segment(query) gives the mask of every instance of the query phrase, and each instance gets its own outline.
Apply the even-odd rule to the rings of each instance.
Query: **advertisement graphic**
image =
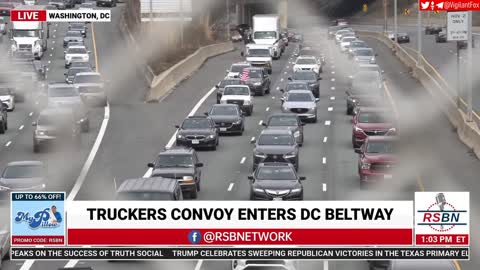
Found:
[[[469,246],[469,223],[470,219],[469,214],[469,192],[415,192],[415,233],[416,245],[437,245],[460,246]]]
[[[65,192],[11,192],[11,239],[12,246],[37,246],[35,245],[52,246],[65,245],[66,239],[65,234],[66,228],[65,223],[65,208],[64,204]]]

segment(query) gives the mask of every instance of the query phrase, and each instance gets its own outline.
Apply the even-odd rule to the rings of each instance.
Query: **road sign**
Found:
[[[464,11],[460,11],[462,12],[448,12],[447,15],[447,40],[450,41],[463,41],[468,40],[468,12]]]
[[[368,11],[368,5],[367,4],[363,4],[363,5],[362,9],[364,13],[367,13]]]
[[[410,9],[406,8],[405,10],[404,8],[404,13],[405,15],[409,15],[410,13]]]

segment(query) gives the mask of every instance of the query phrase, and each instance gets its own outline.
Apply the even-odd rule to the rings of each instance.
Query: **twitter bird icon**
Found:
[[[426,1],[428,2],[421,2],[421,7],[423,10],[428,9],[429,5],[430,7],[430,2]]]

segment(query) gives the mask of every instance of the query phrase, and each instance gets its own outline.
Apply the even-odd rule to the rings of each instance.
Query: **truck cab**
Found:
[[[12,27],[10,30],[10,35],[11,43],[10,52],[12,56],[20,52],[31,52],[36,60],[41,59],[43,55],[47,48],[47,40],[49,36],[48,22],[28,21],[16,21],[12,23]],[[20,5],[14,8],[20,10],[25,10],[40,9],[40,10],[45,8],[41,6]]]
[[[269,45],[251,44],[247,44],[246,49],[245,55],[246,57],[246,61],[253,67],[263,67],[267,70],[268,74],[272,74],[272,62],[271,49]]]
[[[252,39],[253,43],[263,45],[267,45],[270,49],[270,53],[273,59],[279,59],[285,50],[285,44],[281,36],[280,19],[279,15],[273,14],[264,14],[260,15],[253,15],[253,28]]]

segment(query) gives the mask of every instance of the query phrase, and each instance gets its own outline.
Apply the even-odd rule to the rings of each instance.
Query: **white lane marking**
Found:
[[[80,172],[80,174],[76,180],[74,185],[72,189],[67,198],[67,201],[73,201],[80,189],[82,185],[86,178],[88,172],[93,162],[101,144],[105,134],[109,122],[110,114],[110,106],[108,102],[105,108],[104,117],[102,121],[100,129],[93,146]]]
[[[328,111],[333,111],[333,107],[328,107]]]
[[[323,157],[322,160],[322,164],[326,164],[326,157]]]
[[[52,52],[54,49],[54,47],[51,47]]]
[[[279,81],[283,82],[284,80],[284,78],[280,78],[282,79]]]
[[[75,267],[75,265],[80,261],[78,260],[71,260],[63,267],[66,268],[71,268]]]
[[[55,40],[53,40],[52,43],[55,43]]]
[[[324,143],[326,143],[328,139],[328,137],[324,137],[323,142]]]
[[[266,109],[267,113],[270,109],[270,107],[267,107]]]
[[[27,270],[31,268],[35,261],[36,260],[26,260],[23,264],[19,270]]]
[[[335,71],[331,71],[331,74],[335,74]]]
[[[328,261],[323,261],[323,270],[328,270]],[[196,268],[195,270],[197,270]]]
[[[263,120],[260,120],[258,124],[259,125],[261,126],[263,124]]]
[[[333,86],[332,85],[331,90],[335,90],[335,87]]]
[[[240,164],[244,164],[246,160],[246,157],[242,157],[242,160],[241,158]]]
[[[231,191],[233,189],[234,183],[230,183],[228,189],[228,191]]]
[[[330,99],[331,100],[335,100],[335,96],[331,96]]]
[[[334,69],[335,69],[335,65],[332,65],[331,68]]]
[[[287,64],[286,68],[288,69],[289,67]]]
[[[252,137],[250,141],[253,142],[255,139],[255,137]]]
[[[53,34],[53,38],[56,38],[55,34],[54,36]]]
[[[12,141],[8,141],[5,145],[7,147],[11,145]]]
[[[287,70],[286,72],[285,70],[284,74],[288,74]]]
[[[203,260],[198,260],[198,261],[194,269],[195,270],[200,270],[203,263]],[[328,270],[327,268],[326,270]]]
[[[326,192],[327,190],[327,185],[328,184],[324,183],[323,182],[322,187],[323,192]]]
[[[276,90],[280,90],[280,87],[277,87]]]
[[[272,99],[275,99],[275,96],[272,96]]]
[[[325,120],[325,125],[328,126],[332,123],[330,122],[332,121],[328,120],[326,122]]]
[[[24,125],[21,125],[19,128],[19,130],[22,130],[24,127]]]
[[[54,54],[50,54],[50,57],[54,56],[52,55]]]
[[[54,29],[54,32],[58,31],[56,30],[58,29]]]
[[[335,80],[335,78],[331,78],[331,81],[334,82]]]
[[[29,116],[32,116],[33,114],[33,112],[31,112],[30,111]]]

